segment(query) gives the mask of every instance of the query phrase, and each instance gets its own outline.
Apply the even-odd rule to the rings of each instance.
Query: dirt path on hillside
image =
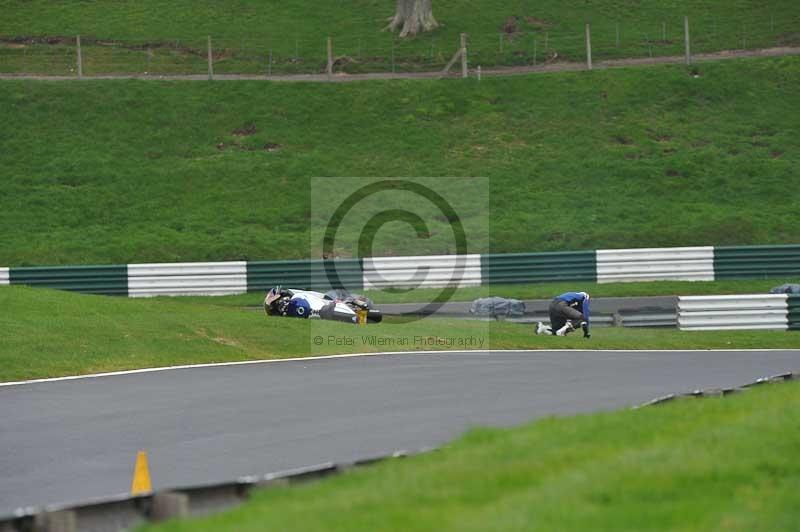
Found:
[[[260,80],[294,82],[345,82],[371,80],[456,78],[460,76],[460,72],[452,72],[443,76],[440,71],[410,73],[374,73],[358,74],[336,73],[329,77],[325,74],[260,75],[250,74],[214,74],[213,80]],[[692,56],[693,63],[750,57],[770,57],[800,55],[800,47],[776,47],[767,49],[751,50],[728,50],[717,52],[696,54]],[[502,76],[541,73],[588,70],[585,62],[556,62],[543,65],[488,68],[482,70],[481,76]],[[685,56],[646,57],[599,61],[593,63],[594,70],[635,66],[685,63]],[[208,81],[208,76],[204,74],[179,74],[157,75],[133,74],[101,74],[99,75],[84,75],[82,79],[87,80],[120,79],[165,80],[189,80]],[[53,81],[76,80],[76,75],[66,76],[25,74],[0,74],[0,79],[20,79]],[[470,67],[470,76],[475,77],[477,73],[476,69]]]

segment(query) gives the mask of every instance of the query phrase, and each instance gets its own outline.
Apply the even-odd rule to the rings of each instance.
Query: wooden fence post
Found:
[[[332,79],[333,67],[332,37],[327,37],[327,64],[326,71],[327,77],[329,81]]]
[[[587,67],[591,71],[593,67],[592,62],[591,35],[589,23],[585,23],[585,28],[586,53]]]
[[[687,65],[691,65],[692,61],[691,56],[690,44],[689,21],[688,16],[685,16],[684,19],[685,53],[686,58],[685,60]]]
[[[77,62],[77,73],[78,79],[82,79],[83,75],[82,66],[82,52],[80,35],[77,35],[76,40]]]
[[[213,81],[213,58],[211,38],[209,35],[207,38],[207,51],[208,73],[208,79]]]
[[[461,55],[462,74],[462,78],[468,78],[468,67],[466,37],[466,33],[461,33],[460,37]]]

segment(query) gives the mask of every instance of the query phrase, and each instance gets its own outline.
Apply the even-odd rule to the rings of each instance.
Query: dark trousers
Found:
[[[552,331],[554,332],[561,328],[570,320],[579,321],[583,320],[583,314],[577,310],[569,306],[564,300],[554,299],[549,306],[549,314]],[[573,324],[577,328],[577,324]]]

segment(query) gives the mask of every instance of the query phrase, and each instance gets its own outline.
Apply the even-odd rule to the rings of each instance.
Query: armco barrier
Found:
[[[117,266],[88,266],[0,268],[0,284],[23,284],[99,294],[143,296],[164,295],[219,295],[258,291],[277,285],[326,291],[331,288],[346,288],[354,291],[369,288],[422,286],[439,287],[458,279],[461,286],[569,281],[574,282],[617,282],[664,280],[705,281],[741,278],[800,277],[800,245],[785,246],[657,248],[584,251],[449,256],[381,257],[358,259],[306,260],[121,265]],[[455,265],[463,266],[463,270],[456,275]]]
[[[800,275],[800,245],[788,245],[784,246],[760,246],[716,247],[714,251],[714,270],[716,279],[737,279],[764,278]]]
[[[800,295],[789,295],[787,299],[787,308],[788,312],[787,314],[788,324],[789,330],[800,330]]]
[[[325,291],[334,288],[346,288],[352,290],[363,288],[363,272],[361,259],[338,259],[334,260],[304,260],[282,261],[260,261],[247,263],[247,285],[248,291],[263,291],[278,284],[289,287],[321,290]],[[333,286],[336,280],[338,280],[339,286]]]
[[[715,277],[714,270],[714,247],[657,248],[597,250],[597,283],[622,282],[634,282],[664,280],[695,281],[713,281]]]
[[[113,265],[111,266],[76,266],[54,267],[13,267],[9,269],[9,276],[10,284],[20,284],[66,290],[84,293],[118,295],[128,295],[128,267],[124,265]]]
[[[132,264],[128,266],[128,290],[130,297],[174,296],[179,295],[225,295],[247,293],[247,268],[245,261],[240,262],[149,264]]]
[[[680,296],[678,304],[678,322],[681,330],[735,330],[755,329],[784,330],[788,329],[787,308],[787,296],[783,294],[757,294],[755,295],[696,296]]]
[[[445,255],[441,256],[392,257],[376,257],[363,259],[363,287],[369,289],[391,287],[440,287],[449,285],[460,286],[479,286],[481,282],[481,255]]]
[[[581,281],[594,282],[596,278],[596,253],[592,251],[573,252],[524,253],[514,254],[490,254],[481,256],[482,284],[506,284],[560,281]]]
[[[621,326],[626,327],[666,328],[673,328],[677,327],[678,318],[676,312],[666,312],[656,313],[642,312],[640,313],[633,313],[620,315],[621,321]]]

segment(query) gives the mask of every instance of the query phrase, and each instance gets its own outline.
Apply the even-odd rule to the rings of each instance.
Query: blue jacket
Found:
[[[556,297],[555,299],[564,301],[571,307],[576,309],[580,308],[585,319],[588,323],[590,316],[590,298],[588,294],[584,292],[567,292]]]

